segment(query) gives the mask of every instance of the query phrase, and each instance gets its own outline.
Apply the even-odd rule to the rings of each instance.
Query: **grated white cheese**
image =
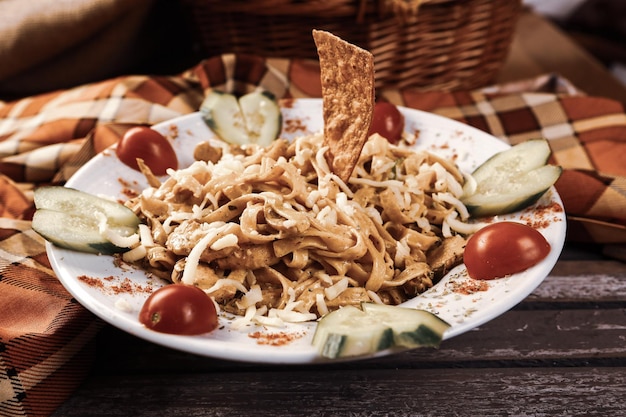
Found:
[[[423,232],[427,233],[431,231],[432,227],[427,218],[423,217],[420,217],[416,219],[416,224]]]
[[[346,194],[342,192],[341,192],[337,194],[336,199],[337,207],[349,216],[354,216],[355,212],[355,209],[348,200],[348,198]]]
[[[470,215],[466,207],[459,199],[448,193],[437,193],[432,196],[434,201],[446,203],[454,207],[459,214],[463,220],[468,219]]]
[[[322,316],[326,315],[329,311],[323,295],[322,293],[317,293],[316,296],[316,307],[318,312],[320,316]]]
[[[384,224],[383,223],[383,220],[380,212],[374,207],[366,207],[365,212],[370,219],[374,222],[380,225]]]
[[[120,233],[109,226],[107,217],[104,213],[98,212],[94,212],[94,216],[95,216],[98,222],[98,227],[100,235],[115,245],[122,248],[129,248],[135,246],[139,244],[139,234],[135,233],[125,236]]]
[[[339,296],[344,290],[348,288],[349,281],[347,277],[344,277],[337,282],[333,285],[324,289],[325,296],[328,300],[332,300]]]
[[[316,204],[316,202],[320,199],[321,195],[321,193],[317,190],[312,190],[308,195],[305,202],[307,208],[308,207],[309,208]]]
[[[372,301],[378,304],[384,304],[384,303],[380,297],[379,298],[378,294],[373,291],[369,290],[367,290],[368,297],[369,296],[372,300]]]
[[[209,225],[207,232],[193,248],[187,257],[182,275],[181,282],[185,284],[192,285],[194,282],[194,278],[201,254],[216,240],[221,233],[228,232],[229,225],[223,222],[216,222]]]
[[[121,258],[126,262],[133,262],[138,261],[144,258],[147,254],[147,247],[143,244],[123,253]]]
[[[321,223],[325,226],[332,226],[337,225],[337,213],[333,210],[332,210],[330,206],[326,206],[317,213],[316,218]]]
[[[255,306],[251,304],[246,310],[244,316],[240,316],[235,319],[230,323],[232,327],[237,330],[249,325],[252,321],[256,314],[257,310]]]
[[[207,293],[212,293],[220,289],[225,286],[234,286],[238,290],[244,293],[247,293],[248,289],[240,282],[233,279],[227,278],[221,278],[212,286],[204,291]]]
[[[403,264],[405,259],[410,256],[410,249],[407,242],[407,238],[406,237],[396,242],[396,252],[394,261],[394,265],[398,266]]]
[[[293,323],[305,322],[315,320],[317,317],[315,313],[303,313],[291,310],[279,309],[272,309],[268,314],[269,318],[278,318],[284,322]]]
[[[273,327],[283,327],[286,323],[279,317],[275,316],[271,317],[269,316],[265,316],[257,314],[251,319],[256,323],[264,326]],[[274,310],[276,309],[272,309],[268,315]]]
[[[262,291],[259,285],[253,285],[241,298],[241,299],[236,302],[238,308],[242,309],[246,309],[251,306],[256,304],[258,302],[262,301],[263,298]]]
[[[440,191],[444,191],[447,187],[447,183],[448,173],[446,169],[440,163],[436,162],[430,167],[432,168],[436,175],[436,180],[434,186],[435,190]]]
[[[447,191],[450,193],[454,196],[460,198],[463,194],[464,193],[463,186],[462,184],[458,182],[456,178],[449,172],[447,172],[448,181],[447,182],[449,190]]]
[[[218,163],[213,166],[212,172],[214,177],[218,177],[225,176],[232,174],[243,174],[245,169],[244,165],[242,161],[229,154],[227,154],[222,157]]]
[[[213,250],[217,251],[225,248],[230,247],[238,246],[238,239],[237,235],[231,233],[218,239],[209,247]]]
[[[449,238],[453,236],[452,230],[450,226],[450,224],[447,220],[447,218],[444,218],[444,219],[441,226],[441,232],[443,237],[445,238]]]
[[[105,225],[101,230],[101,235],[106,239],[115,245],[122,248],[130,248],[135,246],[139,244],[139,234],[135,233],[128,236],[124,236],[119,233],[107,225]]]
[[[320,273],[316,275],[317,279],[318,279],[322,282],[330,286],[331,285],[333,285],[333,281],[329,274],[325,273]]]
[[[133,312],[133,308],[129,301],[122,297],[120,297],[116,299],[114,303],[114,307],[119,310],[127,313],[131,313]]]
[[[445,223],[453,230],[459,233],[464,234],[472,234],[476,232],[488,224],[489,223],[465,223],[457,219],[457,212],[452,212],[447,215],[445,219]]]
[[[139,233],[141,245],[146,246],[152,246],[154,245],[154,241],[152,236],[151,229],[145,224],[140,224],[139,227]]]

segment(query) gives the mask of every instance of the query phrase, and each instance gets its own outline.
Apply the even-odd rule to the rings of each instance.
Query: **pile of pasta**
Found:
[[[427,290],[447,271],[461,261],[466,236],[474,231],[467,211],[459,199],[462,193],[463,176],[454,163],[428,152],[415,151],[406,146],[394,145],[375,133],[364,146],[358,163],[347,184],[329,170],[321,133],[301,137],[291,142],[279,139],[266,149],[254,145],[236,146],[219,141],[202,142],[196,149],[196,162],[187,168],[174,171],[162,183],[148,172],[144,172],[151,186],[126,203],[144,222],[140,229],[140,245],[123,255],[126,261],[137,263],[154,275],[172,282],[198,286],[213,298],[222,310],[264,324],[314,320],[339,307],[369,301],[396,305]]]

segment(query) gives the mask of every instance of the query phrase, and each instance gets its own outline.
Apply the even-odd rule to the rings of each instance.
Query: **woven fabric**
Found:
[[[47,259],[42,240],[30,227],[29,221],[0,218],[0,295],[2,302],[0,317],[0,416],[43,416],[51,414],[59,404],[78,384],[89,369],[94,353],[92,342],[102,323],[96,320],[66,292],[53,273]]]
[[[197,110],[207,91],[213,88],[241,93],[261,86],[282,98],[317,97],[321,95],[318,65],[308,61],[278,59],[266,60],[252,56],[223,55],[202,62],[182,74],[168,77],[128,76],[0,104],[0,298],[0,416],[41,416],[50,414],[81,380],[88,366],[90,354],[89,343],[102,324],[73,300],[56,279],[46,257],[43,239],[31,230],[29,220],[32,213],[32,189],[42,183],[62,183],[95,154],[115,142],[131,125],[149,125]],[[553,150],[553,161],[566,169],[557,185],[569,220],[569,239],[601,243],[626,242],[626,119],[622,105],[611,100],[583,95],[565,81],[553,75],[518,84],[492,87],[475,91],[444,93],[389,89],[377,93],[394,103],[436,113],[482,129],[511,144],[541,136],[548,138]]]

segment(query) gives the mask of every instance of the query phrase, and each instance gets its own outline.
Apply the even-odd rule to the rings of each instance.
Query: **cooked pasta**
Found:
[[[427,152],[417,152],[405,147],[391,144],[380,135],[373,135],[366,144],[351,178],[346,184],[329,170],[320,133],[299,138],[290,143],[285,140],[277,140],[267,149],[254,146],[237,147],[214,141],[201,143],[194,154],[199,159],[187,168],[175,171],[162,184],[146,171],[151,186],[127,203],[144,221],[140,235],[141,244],[124,255],[127,261],[138,262],[151,273],[172,282],[196,285],[212,297],[223,310],[261,323],[309,321],[341,306],[367,301],[398,304],[430,288],[443,273],[461,261],[465,235],[473,231],[473,226],[466,222],[468,214],[459,198],[462,192],[463,176],[453,163]]]

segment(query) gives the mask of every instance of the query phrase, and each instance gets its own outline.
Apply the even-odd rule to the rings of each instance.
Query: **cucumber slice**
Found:
[[[268,145],[279,136],[282,128],[282,114],[279,106],[274,96],[266,91],[256,91],[245,95],[237,99],[234,95],[213,90],[207,96],[200,107],[200,111],[205,122],[219,137],[230,143],[241,145],[253,143],[264,147]]]
[[[269,146],[280,135],[282,127],[282,114],[277,102],[272,94],[266,91],[249,93],[243,96],[239,99],[239,104],[241,108],[251,141],[263,147]]]
[[[388,326],[373,319],[362,310],[356,307],[348,305],[332,312],[321,318],[317,325],[312,344],[317,347],[323,357],[333,358],[364,355],[390,348],[393,342],[393,332]]]
[[[471,215],[475,217],[510,213],[524,208],[536,202],[558,179],[562,172],[561,166],[547,165],[551,150],[546,139],[533,139],[516,145],[505,151],[499,152],[480,165],[472,174],[472,179],[464,184],[464,194],[461,200],[466,206]]]
[[[428,346],[438,346],[442,339],[443,332],[450,326],[430,312],[393,306],[370,303],[362,303],[362,309],[351,306],[347,306],[334,311],[326,315],[319,320],[313,339],[313,344],[323,357],[334,358],[367,355],[386,349],[394,347],[412,348]]]
[[[96,212],[104,214],[107,218],[109,224],[116,225],[122,225],[136,228],[139,223],[139,219],[131,209],[115,201],[102,198],[71,188],[59,186],[44,186],[36,189],[34,193],[34,201],[36,209],[46,209],[84,216],[93,216]]]
[[[425,310],[421,310],[417,309],[371,303],[363,303],[362,308],[367,314],[376,316],[378,320],[389,326],[393,330],[394,340],[394,345],[408,348],[427,347],[437,347],[441,343],[444,333],[450,326],[449,324],[434,314]]]
[[[101,230],[102,219],[106,219],[106,228],[108,232],[121,237],[127,237],[136,233],[140,222],[138,217],[128,208],[114,201],[104,199],[75,189],[58,186],[49,186],[35,189],[34,198],[36,210],[32,222],[32,228],[45,239],[60,247],[83,252],[109,254],[123,252],[129,249],[115,244]]]

